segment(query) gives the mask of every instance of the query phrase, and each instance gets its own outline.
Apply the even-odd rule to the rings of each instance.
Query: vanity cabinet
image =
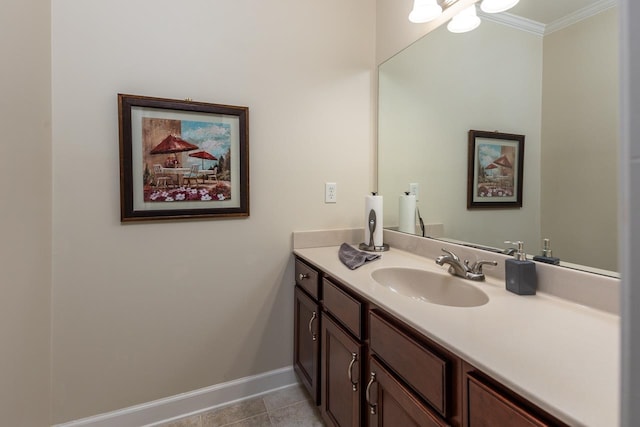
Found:
[[[300,379],[318,405],[325,423],[333,427],[395,427],[399,426],[452,427],[516,427],[567,426],[476,368],[440,344],[435,342],[337,280],[300,259],[296,260],[294,367]]]
[[[319,363],[320,349],[320,306],[318,300],[319,289],[318,272],[301,261],[296,259],[295,270],[296,274],[296,282],[294,300],[294,368],[300,380],[318,406],[320,402],[320,367]]]
[[[382,360],[405,382],[441,416],[445,418],[451,414],[452,410],[453,388],[452,367],[457,361],[455,357],[441,356],[433,347],[426,345],[423,340],[419,341],[381,316],[379,312],[373,311],[370,314],[370,346],[372,353],[376,354]]]
[[[336,284],[326,278],[322,282],[323,296],[321,356],[321,394],[320,403],[322,416],[327,425],[337,427],[358,427],[362,425],[362,397],[363,325],[362,315],[363,311],[363,304]]]
[[[369,358],[369,376],[366,391],[366,401],[369,427],[391,427],[404,426],[411,427],[415,426],[434,427],[445,427],[450,425],[441,419],[403,383],[399,380],[374,357]]]
[[[394,375],[396,387],[402,388],[404,394],[412,397],[406,402],[413,401],[426,403],[416,414],[423,414],[422,418],[430,420],[428,424],[419,423],[416,425],[447,425],[460,426],[459,407],[459,371],[461,364],[460,359],[388,316],[378,309],[369,312],[369,324],[370,332],[369,341],[371,353],[389,368],[389,372],[385,376]],[[370,381],[373,374],[379,375],[372,369],[370,373]]]
[[[322,335],[322,359],[321,400],[321,414],[327,425],[338,427],[355,427],[360,426],[361,401],[360,387],[360,371],[362,356],[362,345],[348,334],[327,315],[323,312]]]
[[[536,427],[567,426],[567,425],[548,415],[543,411],[504,387],[467,363],[464,363],[463,387],[464,413],[465,426],[471,427],[496,426],[525,427]]]

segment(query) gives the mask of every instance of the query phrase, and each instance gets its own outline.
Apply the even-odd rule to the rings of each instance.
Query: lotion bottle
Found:
[[[517,245],[517,250],[514,254],[514,258],[505,260],[505,269],[506,289],[509,291],[519,295],[535,295],[537,286],[536,266],[534,262],[526,258],[523,247],[523,242],[519,241],[514,242],[506,241],[508,243]]]

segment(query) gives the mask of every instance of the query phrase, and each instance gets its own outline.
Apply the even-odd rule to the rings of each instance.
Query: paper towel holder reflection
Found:
[[[369,243],[364,242],[359,245],[359,249],[366,251],[375,252],[383,252],[389,250],[389,245],[384,243],[380,246],[375,246],[373,236],[377,226],[377,219],[375,210],[371,209],[369,213],[368,224],[370,235]]]

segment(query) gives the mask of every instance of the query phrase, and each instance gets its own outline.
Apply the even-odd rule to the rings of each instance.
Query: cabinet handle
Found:
[[[354,382],[352,372],[353,366],[357,360],[357,353],[352,353],[352,358],[349,364],[348,371],[348,376],[349,380],[351,383],[353,392],[357,392],[358,388],[358,381]]]
[[[315,341],[317,340],[317,334],[314,333],[312,329],[312,325],[314,320],[317,318],[317,314],[315,310],[314,312],[313,310],[311,318],[308,325],[308,330],[312,337],[312,340]]]
[[[304,273],[300,273],[299,276],[298,275],[300,281],[304,281],[302,280],[309,278],[309,274]]]
[[[367,385],[365,395],[367,403],[369,406],[371,415],[376,415],[377,405],[377,403],[372,403],[371,401],[370,394],[370,390],[372,386],[376,381],[376,373],[371,371],[370,376],[370,380]]]

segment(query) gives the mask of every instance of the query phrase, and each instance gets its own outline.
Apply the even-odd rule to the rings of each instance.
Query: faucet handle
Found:
[[[471,273],[476,274],[483,274],[482,266],[487,264],[489,265],[496,266],[499,264],[495,261],[482,260],[475,262],[470,268]],[[467,261],[465,261],[465,264],[467,264]]]
[[[460,258],[455,254],[454,253],[443,248],[441,248],[442,251],[448,255],[453,259],[456,261],[460,262]]]

